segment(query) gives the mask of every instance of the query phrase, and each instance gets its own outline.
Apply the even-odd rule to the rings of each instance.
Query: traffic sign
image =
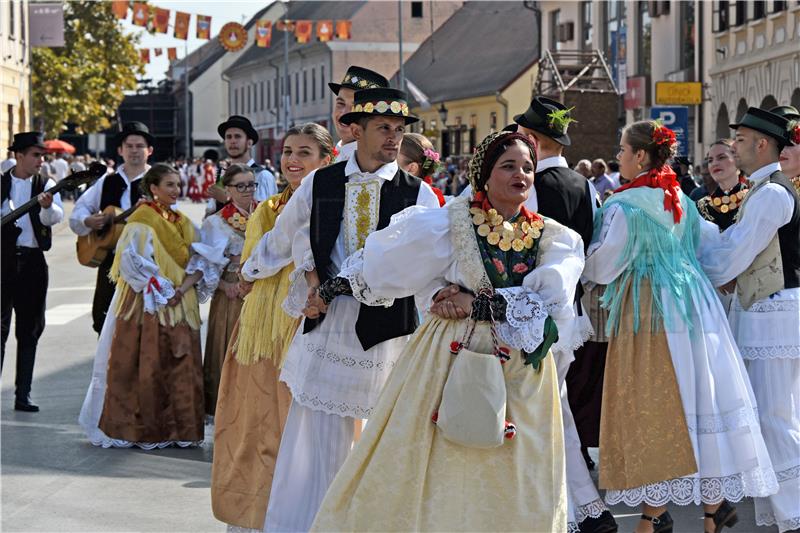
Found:
[[[663,125],[674,131],[678,144],[678,156],[688,156],[688,149],[689,145],[688,138],[688,128],[689,124],[688,111],[688,107],[684,106],[655,106],[650,108],[651,118],[655,120],[660,120]]]
[[[670,82],[660,81],[656,83],[656,104],[663,105],[696,105],[702,102],[702,82]]]

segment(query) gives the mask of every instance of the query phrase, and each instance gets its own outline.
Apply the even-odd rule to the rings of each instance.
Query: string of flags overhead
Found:
[[[297,42],[301,44],[311,42],[314,37],[322,43],[333,39],[344,40],[351,40],[352,21],[348,20],[279,20],[274,23],[270,20],[256,20],[255,37],[256,46],[265,48],[271,46],[273,31],[281,31],[293,34]],[[130,10],[132,24],[148,28],[155,33],[167,34],[171,26],[174,38],[188,40],[191,23],[191,13],[175,10],[174,23],[170,24],[171,10],[153,6],[147,3],[127,0],[112,0],[112,10],[117,19],[127,19]],[[243,25],[235,22],[227,22],[221,29],[218,36],[221,45],[229,52],[236,52],[245,48],[248,38],[247,30]],[[195,38],[207,40],[211,38],[211,16],[196,14]],[[140,49],[140,57],[143,63],[150,63],[151,49]],[[170,47],[165,49],[170,62],[177,59],[177,48]],[[155,57],[163,55],[164,48],[152,48]]]

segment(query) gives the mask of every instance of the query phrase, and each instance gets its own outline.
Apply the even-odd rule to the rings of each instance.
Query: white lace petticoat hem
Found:
[[[795,359],[800,358],[800,345],[787,345],[783,346],[778,345],[774,346],[740,346],[740,351],[744,360],[749,360],[784,359]]]
[[[774,494],[778,491],[778,483],[774,470],[760,467],[750,471],[717,478],[701,478],[694,476],[677,478],[630,489],[618,490],[608,490],[605,495],[605,500],[608,505],[623,504],[633,507],[644,503],[657,507],[671,502],[680,505],[718,504],[722,501],[737,502],[746,497],[764,497]]]
[[[323,398],[317,395],[307,393],[298,391],[296,386],[290,380],[286,379],[282,372],[280,380],[286,384],[290,390],[292,396],[292,400],[310,409],[322,412],[326,414],[344,417],[367,419],[372,414],[373,406],[365,406],[328,398]]]
[[[227,524],[226,533],[260,533],[263,531],[260,529],[254,529],[248,528]]]
[[[567,524],[567,533],[580,533],[580,528],[578,524],[578,523],[569,521]]]
[[[134,442],[106,437],[98,439],[94,439],[90,441],[92,445],[104,448],[128,448],[137,447],[146,450],[162,449],[172,446],[183,448],[193,447],[202,445],[203,441],[166,441],[154,443],[142,442]]]
[[[771,512],[767,511],[765,512],[761,512],[756,515],[756,526],[771,526],[776,525],[780,533],[793,530],[800,528],[800,516],[798,516],[783,520],[776,520],[774,514]]]
[[[599,518],[602,513],[608,510],[608,509],[602,499],[599,498],[584,505],[576,505],[574,510],[575,518],[578,523],[582,522],[588,518]]]

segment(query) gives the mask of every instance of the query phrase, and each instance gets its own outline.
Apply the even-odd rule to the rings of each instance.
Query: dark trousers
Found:
[[[115,291],[115,286],[110,280],[108,276],[114,260],[114,253],[109,253],[105,260],[98,266],[96,285],[93,300],[92,309],[93,327],[94,331],[100,334],[112,299]]]
[[[4,359],[6,342],[9,337],[12,313],[16,314],[15,335],[17,342],[16,381],[16,397],[23,401],[30,395],[37,344],[45,326],[46,295],[48,284],[48,267],[42,251],[34,248],[17,248],[15,252],[8,254],[4,253],[2,258],[3,262],[0,299],[2,300],[2,349],[0,359],[0,370]]]

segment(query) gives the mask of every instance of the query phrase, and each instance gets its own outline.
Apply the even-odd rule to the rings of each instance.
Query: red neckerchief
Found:
[[[680,200],[680,195],[681,189],[675,173],[667,164],[658,169],[652,169],[645,174],[637,178],[633,181],[618,188],[613,192],[618,193],[629,189],[641,187],[661,188],[664,193],[664,211],[672,211],[674,223],[678,224],[682,218],[683,210]]]

